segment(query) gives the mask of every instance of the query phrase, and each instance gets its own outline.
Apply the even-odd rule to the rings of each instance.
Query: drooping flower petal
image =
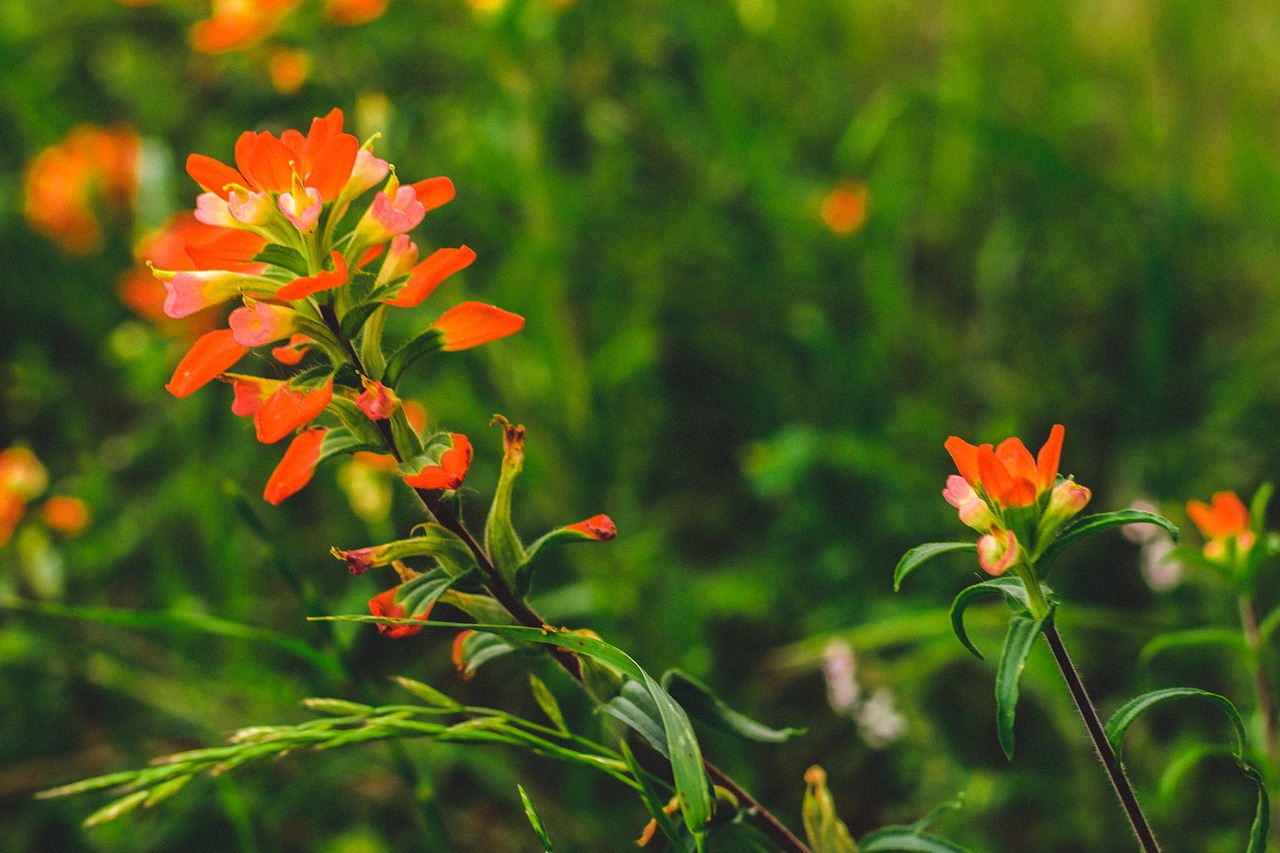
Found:
[[[460,487],[463,483],[473,456],[473,447],[464,434],[451,433],[452,447],[441,454],[438,464],[424,466],[417,474],[405,475],[404,482],[414,488],[437,490],[454,490]]]
[[[290,444],[280,462],[272,473],[266,485],[263,497],[269,503],[277,505],[286,498],[294,494],[307,485],[313,476],[325,435],[329,431],[321,426],[300,432]]]
[[[442,334],[441,348],[445,351],[458,351],[481,345],[513,334],[524,327],[524,318],[491,305],[475,302],[464,302],[446,311],[432,326]]]
[[[166,389],[176,397],[183,398],[214,379],[237,362],[250,349],[234,341],[234,333],[228,328],[207,333],[199,338],[179,363]]]
[[[476,258],[475,252],[465,245],[458,248],[442,248],[432,253],[428,258],[417,264],[410,271],[410,278],[393,297],[384,300],[387,304],[398,307],[415,307],[427,298],[442,281],[451,275],[469,266]]]
[[[325,384],[306,392],[300,391],[287,385],[282,386],[265,401],[254,416],[256,434],[259,441],[265,444],[273,443],[283,438],[295,429],[309,423],[325,409],[332,398],[332,376]]]
[[[330,259],[334,266],[333,271],[323,270],[315,275],[297,278],[275,291],[275,297],[292,301],[306,298],[315,293],[335,288],[345,284],[348,278],[348,266],[343,255],[336,250],[331,252]]]

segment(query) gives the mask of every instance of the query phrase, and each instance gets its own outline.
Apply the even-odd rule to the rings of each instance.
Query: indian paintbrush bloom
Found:
[[[1048,439],[1034,458],[1019,438],[1010,437],[994,447],[989,444],[975,446],[955,436],[950,437],[945,444],[960,474],[949,477],[942,496],[958,510],[961,521],[985,534],[978,543],[979,562],[988,573],[998,576],[1019,563],[1032,564],[1065,523],[1082,509],[1091,497],[1090,490],[1058,475],[1064,428],[1055,424]]]
[[[407,612],[403,605],[396,602],[395,597],[399,587],[393,587],[376,596],[369,601],[370,612],[374,616],[387,618],[407,618]],[[410,625],[392,625],[379,623],[377,627],[379,632],[384,636],[393,639],[403,638],[417,633],[422,629],[418,626]],[[430,607],[427,611],[414,617],[421,621],[427,621]]]
[[[440,249],[419,262],[417,246],[407,233],[430,211],[454,198],[453,182],[441,176],[403,185],[394,173],[361,212],[346,213],[391,172],[391,166],[343,130],[344,114],[336,109],[312,122],[306,134],[292,128],[279,133],[247,131],[236,140],[233,166],[199,153],[188,156],[187,171],[200,187],[195,215],[169,236],[169,252],[153,260],[164,267],[153,270],[167,290],[163,313],[174,319],[239,299],[245,304],[231,312],[228,327],[203,334],[180,363],[167,389],[183,397],[218,377],[234,384],[234,414],[254,417],[257,439],[270,444],[312,424],[328,411],[343,423],[330,431],[336,447],[387,449],[398,462],[421,457],[421,425],[410,422],[419,407],[399,398],[395,387],[407,363],[435,352],[467,349],[510,334],[523,327],[523,318],[493,306],[468,301],[449,309],[390,360],[382,345],[385,312],[418,306],[447,276],[470,265],[476,254],[466,247]],[[312,428],[297,436],[269,481],[265,499],[275,503],[304,486],[319,458],[324,430]],[[438,461],[405,478],[420,488],[451,490],[461,485],[472,455],[466,437],[455,436]],[[293,376],[260,377],[227,373],[249,350],[268,346],[278,365],[298,367]],[[356,408],[379,425],[349,419]],[[347,234],[338,229],[344,220],[357,223]]]
[[[1187,514],[1207,541],[1204,547],[1204,555],[1211,560],[1219,562],[1230,561],[1232,555],[1241,556],[1249,552],[1257,538],[1250,528],[1250,514],[1242,501],[1234,492],[1222,491],[1214,494],[1209,505],[1197,500],[1190,500],[1186,506]]]

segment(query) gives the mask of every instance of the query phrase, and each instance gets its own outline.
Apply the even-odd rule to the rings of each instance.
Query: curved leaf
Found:
[[[859,842],[861,853],[971,853],[968,849],[954,843],[930,834],[916,831],[909,827],[892,826],[881,828],[870,833]]]
[[[1059,534],[1044,550],[1036,562],[1042,573],[1068,547],[1079,541],[1115,527],[1138,523],[1156,524],[1169,532],[1176,543],[1179,535],[1178,527],[1170,520],[1157,514],[1138,510],[1126,509],[1112,512],[1094,514],[1080,518]]]
[[[746,740],[761,743],[780,743],[805,733],[804,729],[789,728],[773,729],[755,721],[729,707],[705,685],[680,670],[672,669],[663,674],[661,681],[662,686],[685,710],[688,714],[715,728],[738,736]]]
[[[958,594],[953,601],[950,611],[950,617],[953,629],[958,639],[969,651],[980,659],[985,658],[969,639],[963,621],[963,614],[968,605],[978,598],[995,595],[1004,595],[1011,608],[1025,612],[1027,608],[1028,597],[1025,587],[1019,577],[1003,576],[967,587]]]
[[[1209,758],[1218,757],[1234,758],[1230,748],[1217,744],[1192,743],[1185,746],[1172,755],[1161,774],[1157,790],[1157,801],[1162,809],[1170,809],[1178,802],[1176,796],[1181,785],[1199,763]]]
[[[938,556],[949,553],[964,551],[976,552],[976,544],[971,542],[937,542],[923,544],[915,547],[906,552],[900,560],[895,569],[894,576],[894,590],[897,591],[906,575],[925,562]]]
[[[1270,804],[1265,782],[1260,773],[1254,768],[1246,764],[1241,764],[1241,770],[1256,784],[1258,791],[1258,800],[1255,812],[1255,817],[1251,826],[1249,842],[1245,853],[1265,853],[1267,845],[1267,838],[1270,826]]]
[[[1181,687],[1153,691],[1137,697],[1118,709],[1104,727],[1105,736],[1119,760],[1122,756],[1121,750],[1124,734],[1139,714],[1155,705],[1168,700],[1187,697],[1204,699],[1218,706],[1229,718],[1235,730],[1237,743],[1234,753],[1237,760],[1243,760],[1245,741],[1245,729],[1239,713],[1231,702],[1221,695],[1198,689]]]
[[[397,589],[394,600],[405,609],[407,617],[421,616],[426,613],[446,590],[450,588],[457,579],[442,568],[435,568],[401,584]]]
[[[1027,616],[1016,615],[1011,619],[997,670],[996,687],[998,739],[1007,759],[1012,760],[1014,748],[1014,724],[1020,679],[1029,653],[1036,638],[1041,632],[1046,621],[1053,617],[1052,610],[1040,619],[1033,619]]]
[[[553,853],[553,849],[546,829],[534,805],[523,787],[517,784],[518,791],[526,815],[533,829],[544,849],[545,853]]]
[[[389,387],[395,388],[405,369],[419,358],[439,349],[441,345],[441,333],[436,328],[429,328],[403,345],[390,356],[380,381]]]
[[[1168,632],[1157,636],[1145,645],[1139,654],[1138,663],[1140,668],[1147,669],[1156,656],[1166,651],[1197,646],[1222,646],[1228,650],[1247,655],[1248,649],[1246,642],[1238,632],[1226,629],[1210,628],[1197,628]]]
[[[383,303],[376,301],[367,301],[356,305],[346,312],[343,316],[340,323],[340,331],[345,340],[354,340],[368,319],[380,308],[384,307]]]
[[[645,687],[633,679],[628,679],[623,685],[620,694],[609,701],[603,708],[604,713],[618,720],[639,734],[658,752],[666,758],[670,758],[659,709]]]
[[[619,738],[619,749],[632,776],[638,784],[641,798],[655,823],[678,853],[689,853],[689,836],[681,834],[669,815],[664,811],[662,801],[649,783],[648,776],[639,765],[625,739]]]

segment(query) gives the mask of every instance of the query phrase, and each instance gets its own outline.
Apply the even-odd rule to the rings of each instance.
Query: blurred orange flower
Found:
[[[857,181],[844,181],[827,194],[821,204],[821,218],[828,229],[836,235],[845,236],[855,233],[862,228],[866,221],[869,201],[869,192],[865,184]]]
[[[61,142],[40,152],[29,162],[24,175],[24,214],[32,229],[51,238],[66,251],[75,254],[87,254],[99,246],[103,238],[98,213],[100,207],[113,214],[127,214],[134,208],[137,187],[140,140],[135,131],[126,127],[104,128],[82,124],[72,130]]]

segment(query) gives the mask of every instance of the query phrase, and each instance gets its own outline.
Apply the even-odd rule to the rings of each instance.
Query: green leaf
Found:
[[[83,823],[84,828],[88,828],[109,822],[133,811],[149,799],[150,792],[146,790],[140,790],[129,794],[112,802],[91,814]]]
[[[380,308],[385,307],[381,302],[374,301],[372,302],[363,302],[354,306],[344,314],[340,322],[340,332],[345,340],[354,340],[372,314]]]
[[[881,828],[870,833],[861,840],[861,853],[971,853],[968,849],[954,843],[930,834],[916,831],[909,827],[890,826]]]
[[[517,784],[518,791],[527,817],[533,829],[544,849],[545,853],[554,853],[549,836],[543,823],[525,789]]]
[[[1160,515],[1138,510],[1127,509],[1090,515],[1080,518],[1060,533],[1044,550],[1036,563],[1042,574],[1064,550],[1077,542],[1112,528],[1137,523],[1148,523],[1157,525],[1169,532],[1176,543],[1179,535],[1178,527],[1170,520]]]
[[[340,394],[335,394],[328,405],[328,411],[335,415],[343,425],[342,429],[346,436],[350,437],[354,445],[351,449],[366,449],[362,445],[382,454],[388,452],[383,442],[382,436],[374,422],[356,404],[354,400]],[[335,452],[348,452],[344,450]]]
[[[1025,612],[1028,607],[1028,597],[1025,587],[1019,577],[1003,576],[966,587],[954,598],[950,611],[950,618],[954,632],[964,647],[980,659],[984,659],[983,655],[972,643],[968,637],[963,621],[963,613],[973,601],[982,597],[997,595],[1003,595],[1009,603],[1011,608]]]
[[[459,648],[460,673],[464,679],[470,679],[483,664],[515,651],[517,647],[489,633],[472,633],[465,638]]]
[[[620,693],[603,706],[603,712],[617,719],[641,735],[652,747],[666,758],[670,759],[665,732],[662,724],[661,713],[645,686],[633,679],[627,679],[622,686]]]
[[[361,359],[367,371],[374,376],[378,376],[382,374],[385,368],[385,356],[382,350],[382,342],[383,330],[385,325],[386,311],[374,311],[365,322],[359,342]]]
[[[397,385],[403,373],[413,362],[426,355],[439,349],[441,345],[441,333],[433,328],[429,328],[403,345],[391,355],[381,379],[384,384],[394,389]]]
[[[437,568],[419,575],[401,584],[397,589],[395,599],[405,610],[408,617],[421,616],[429,611],[442,594],[458,580],[442,568]]]
[[[1194,688],[1179,687],[1153,691],[1137,697],[1119,708],[1103,728],[1107,738],[1118,760],[1122,757],[1122,745],[1124,734],[1139,714],[1155,705],[1171,699],[1188,698],[1199,698],[1210,702],[1218,707],[1228,716],[1235,730],[1237,741],[1234,753],[1237,760],[1243,761],[1246,736],[1243,723],[1238,712],[1232,703],[1221,695]]]
[[[761,743],[780,743],[805,733],[804,729],[789,728],[779,729],[769,728],[730,708],[706,686],[680,670],[672,669],[663,674],[661,681],[662,686],[689,715],[719,730],[736,735],[746,740]]]
[[[518,568],[527,561],[526,551],[511,522],[511,507],[515,479],[522,471],[525,434],[524,426],[511,424],[502,415],[494,415],[490,424],[498,423],[503,429],[504,453],[500,471],[500,476],[486,522],[484,533],[485,547],[495,566],[509,581],[514,581]],[[529,586],[527,582],[523,585],[515,583],[515,595],[522,597],[528,594]]]
[[[1166,763],[1158,784],[1157,800],[1161,808],[1167,810],[1174,807],[1178,801],[1176,797],[1181,784],[1198,764],[1208,758],[1219,757],[1235,758],[1230,748],[1217,744],[1190,743],[1177,750]]]
[[[1270,803],[1265,781],[1260,773],[1254,768],[1246,764],[1241,764],[1241,770],[1256,784],[1258,791],[1258,800],[1254,820],[1251,825],[1249,841],[1246,853],[1265,853],[1267,846],[1267,838],[1270,827]]]
[[[683,835],[663,808],[663,803],[648,781],[648,776],[639,765],[625,739],[619,738],[619,749],[632,776],[638,784],[642,801],[652,818],[674,848],[682,853],[688,853],[690,840],[687,835]]]
[[[976,552],[976,544],[969,542],[937,542],[923,544],[910,549],[900,560],[894,572],[894,591],[898,590],[903,579],[912,571],[924,562],[944,554],[963,551]]]
[[[1270,637],[1280,626],[1280,606],[1278,606],[1267,615],[1259,626],[1259,642],[1261,647],[1265,647],[1269,641]]]
[[[337,455],[353,453],[359,451],[368,451],[378,453],[385,452],[385,448],[379,443],[368,442],[365,437],[356,436],[348,429],[344,427],[338,427],[329,430],[323,438],[316,464],[323,462]]]
[[[1138,658],[1138,666],[1142,669],[1148,669],[1156,656],[1166,651],[1201,646],[1220,646],[1228,650],[1247,656],[1248,647],[1244,639],[1238,632],[1226,629],[1212,628],[1197,628],[1167,632],[1152,639],[1141,651]]]
[[[1260,540],[1266,534],[1266,511],[1274,491],[1274,485],[1269,482],[1264,482],[1259,486],[1250,503],[1250,509],[1251,529]]]
[[[998,739],[1007,759],[1012,760],[1014,748],[1014,723],[1020,681],[1027,657],[1036,638],[1041,632],[1046,621],[1052,617],[1052,610],[1039,620],[1016,614],[1010,621],[1008,631],[997,669],[996,687]]]
[[[279,244],[269,243],[251,259],[256,262],[270,264],[292,273],[297,277],[305,277],[309,275],[307,261],[297,250]]]
[[[531,672],[529,676],[532,693],[540,708],[558,730],[565,734],[569,734],[563,715],[556,699],[544,682]]]

